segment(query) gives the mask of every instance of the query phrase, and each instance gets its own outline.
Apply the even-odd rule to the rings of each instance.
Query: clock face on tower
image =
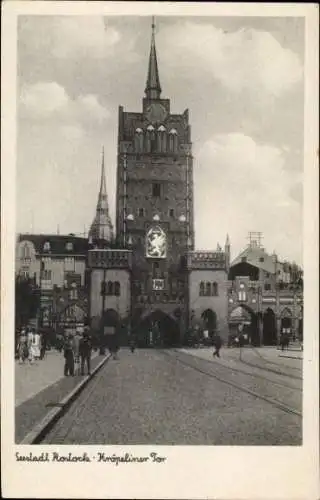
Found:
[[[167,112],[165,108],[162,104],[158,103],[152,103],[147,107],[146,112],[146,116],[149,122],[162,122],[166,119],[167,115]]]

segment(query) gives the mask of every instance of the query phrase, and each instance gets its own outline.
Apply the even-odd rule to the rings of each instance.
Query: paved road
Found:
[[[298,410],[301,406],[301,383],[298,376],[292,383],[292,389],[287,388],[291,378],[278,374],[278,386],[271,378],[268,383],[269,372],[261,371],[262,378],[254,382],[252,375],[233,371],[225,366],[218,367],[219,361],[207,360],[178,351],[137,350],[133,355],[127,350],[122,350],[118,361],[109,361],[90,383],[70,409],[46,437],[44,443],[59,444],[99,444],[226,445],[301,445],[302,420],[299,416],[286,411],[287,405]],[[246,387],[283,403],[283,408],[246,392]],[[223,382],[214,378],[217,373],[227,381]],[[234,387],[235,382],[240,388]]]

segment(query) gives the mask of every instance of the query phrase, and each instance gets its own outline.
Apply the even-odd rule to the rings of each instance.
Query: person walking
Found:
[[[80,341],[79,347],[79,351],[81,360],[81,375],[84,375],[84,369],[85,363],[87,366],[87,371],[89,376],[91,373],[91,358],[92,344],[91,339],[88,328],[86,328]]]
[[[20,364],[25,363],[25,360],[28,359],[28,352],[27,337],[25,328],[22,328],[21,333],[19,340],[18,348],[19,362]]]
[[[34,328],[32,331],[32,344],[33,358],[36,360],[40,359],[40,335]]]
[[[67,376],[69,375],[74,376],[74,356],[72,339],[70,334],[67,334],[66,337],[64,345],[64,356],[65,360],[64,371],[64,375]]]
[[[28,356],[29,364],[33,365],[34,359],[33,340],[33,333],[31,328],[28,328],[27,331],[27,340]]]
[[[82,338],[80,333],[78,329],[77,328],[75,334],[73,337],[73,347],[74,359],[75,373],[79,375],[80,373],[80,346]]]
[[[43,332],[42,332],[40,340],[40,346],[41,344],[40,353],[40,360],[43,360],[45,356],[47,345],[47,335]]]
[[[218,333],[214,333],[216,334],[213,337],[213,342],[212,342],[215,349],[215,350],[213,353],[213,357],[217,357],[220,358],[220,350],[222,345],[222,341],[220,336]]]

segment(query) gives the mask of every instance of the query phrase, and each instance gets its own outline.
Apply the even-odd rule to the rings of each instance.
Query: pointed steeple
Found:
[[[155,40],[155,28],[154,17],[152,17],[152,26],[151,47],[150,52],[148,69],[148,73],[145,92],[147,99],[160,99],[161,89],[158,68],[156,51]]]
[[[226,247],[231,245],[230,244],[229,234],[226,235],[226,240],[225,245]]]
[[[96,241],[102,240],[107,241],[111,241],[113,236],[113,229],[109,213],[108,200],[107,196],[106,183],[105,173],[104,154],[104,149],[103,147],[102,154],[101,176],[100,187],[96,211],[96,214],[90,229],[89,234],[89,239]]]

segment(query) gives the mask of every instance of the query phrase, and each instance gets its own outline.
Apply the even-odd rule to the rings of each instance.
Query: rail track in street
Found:
[[[189,354],[179,352],[176,350],[168,352],[170,351],[163,350],[162,352],[167,356],[173,357],[176,361],[197,371],[211,378],[215,379],[232,387],[248,394],[256,398],[264,401],[270,404],[286,413],[294,415],[301,418],[303,413],[300,409],[294,408],[275,398],[269,397],[249,388],[244,385],[234,381],[230,378],[233,374],[240,373],[248,378],[262,378],[268,384],[281,386],[284,388],[289,388],[293,391],[302,392],[302,389],[268,379],[264,377],[260,377],[253,373],[252,374],[240,369],[219,364],[216,364],[211,361],[196,357]],[[197,366],[198,359],[207,363],[207,369],[202,366]],[[286,374],[280,372],[276,372],[282,376],[286,376]],[[182,355],[189,358],[190,359],[183,359]],[[228,375],[224,377],[223,373]]]

